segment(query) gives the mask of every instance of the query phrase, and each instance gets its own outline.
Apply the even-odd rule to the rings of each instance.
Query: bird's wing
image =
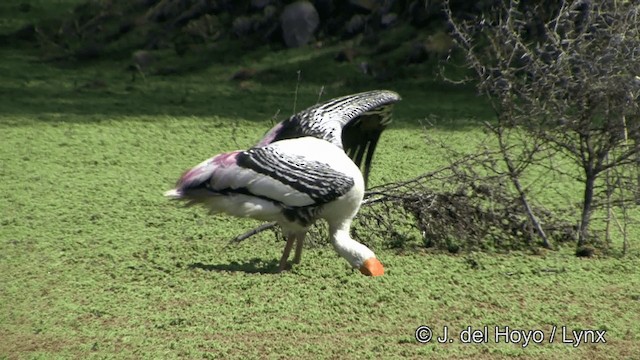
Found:
[[[323,205],[345,194],[354,186],[354,179],[336,170],[326,163],[318,161],[312,161],[302,156],[279,151],[277,145],[222,154],[205,161],[185,173],[178,182],[175,189],[165,193],[169,197],[196,200],[214,195],[235,193],[249,195],[272,201],[288,208],[315,206]]]
[[[391,111],[393,104],[402,99],[396,92],[385,90],[375,90],[341,97],[313,106],[294,115],[288,119],[274,126],[256,146],[263,146],[281,140],[305,136],[311,136],[328,141],[344,149],[344,150],[360,168],[364,157],[364,166],[363,171],[365,182],[367,182],[374,151],[381,133],[391,121]]]
[[[392,105],[384,105],[364,113],[346,124],[342,130],[342,139],[343,147],[348,156],[353,160],[356,165],[362,169],[365,184],[368,188],[368,179],[374,152],[381,134],[391,121],[391,113]],[[362,162],[364,156],[364,165]]]

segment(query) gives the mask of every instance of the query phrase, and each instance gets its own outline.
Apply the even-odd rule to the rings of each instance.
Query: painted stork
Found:
[[[311,225],[318,219],[325,219],[329,226],[330,240],[337,253],[365,275],[374,276],[384,275],[384,267],[369,248],[351,238],[349,232],[351,224],[361,205],[374,151],[381,133],[391,121],[391,106],[401,98],[394,91],[377,90],[336,98],[301,111],[273,127],[258,144],[251,149],[220,154],[201,163],[185,173],[179,180],[175,188],[164,193],[168,198],[186,200],[188,205],[201,204],[212,212],[277,222],[282,228],[287,240],[279,265],[279,272],[285,269],[294,241],[296,245],[294,263],[300,263],[304,238]],[[364,177],[359,168],[364,157]]]

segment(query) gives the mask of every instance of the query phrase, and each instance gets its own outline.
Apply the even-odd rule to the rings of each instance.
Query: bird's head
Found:
[[[359,269],[362,274],[369,276],[380,276],[384,274],[384,268],[381,262],[377,258],[373,251],[363,244],[356,241],[349,236],[348,231],[336,231],[332,236],[332,243],[338,254],[344,258],[355,268]]]

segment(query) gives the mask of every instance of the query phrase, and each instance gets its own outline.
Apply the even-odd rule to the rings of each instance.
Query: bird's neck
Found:
[[[342,224],[338,226],[330,228],[332,244],[338,254],[347,260],[354,268],[359,268],[363,265],[364,261],[375,256],[375,254],[366,246],[352,239],[349,234],[350,222]]]

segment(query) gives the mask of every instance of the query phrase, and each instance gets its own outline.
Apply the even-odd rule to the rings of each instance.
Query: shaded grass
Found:
[[[395,114],[397,126],[415,126],[428,115],[438,115],[438,127],[454,130],[476,125],[478,119],[492,118],[483,100],[475,96],[472,87],[462,88],[440,83],[430,79],[404,81],[397,83],[379,83],[357,72],[351,64],[335,65],[352,75],[348,78],[334,75],[335,82],[325,81],[323,77],[307,79],[305,69],[302,73],[297,99],[294,101],[298,70],[302,67],[299,63],[290,64],[285,69],[273,70],[278,76],[267,76],[244,82],[228,81],[238,67],[213,66],[200,72],[184,74],[180,76],[151,76],[145,81],[138,76],[133,82],[126,63],[99,63],[92,66],[80,66],[72,69],[39,64],[32,56],[13,50],[3,50],[0,71],[13,75],[0,84],[0,113],[8,115],[31,115],[27,121],[43,121],[90,122],[101,115],[110,117],[155,115],[198,116],[212,115],[266,122],[276,115],[279,121],[291,115],[294,109],[299,110],[323,100],[348,93],[380,88],[386,88],[400,92],[404,98],[403,106],[398,108]],[[321,66],[333,68],[332,59],[325,54],[309,60],[308,71]],[[69,114],[82,115],[63,118],[49,117],[50,114]],[[274,61],[268,57],[263,61]]]
[[[377,243],[375,250],[388,270],[382,278],[367,278],[354,271],[326,243],[306,247],[302,263],[284,274],[273,274],[283,245],[266,232],[239,245],[229,245],[230,238],[258,223],[252,221],[208,216],[201,209],[183,209],[161,197],[183,170],[218,152],[251,146],[271,125],[270,119],[280,108],[280,119],[292,112],[297,69],[323,68],[319,76],[303,77],[297,104],[298,110],[316,102],[320,87],[325,86],[325,98],[373,88],[389,88],[400,92],[405,100],[396,108],[397,123],[383,135],[371,179],[372,185],[408,178],[445,164],[448,159],[423,137],[420,121],[435,115],[438,119],[429,136],[468,149],[482,136],[473,122],[491,115],[471,89],[462,89],[419,78],[379,84],[341,65],[333,79],[329,53],[303,48],[279,55],[296,61],[282,62],[274,54],[178,76],[153,76],[132,82],[125,63],[101,63],[69,69],[41,64],[26,50],[3,49],[0,70],[6,75],[0,86],[0,358],[263,358],[311,356],[321,358],[571,358],[636,358],[640,353],[640,284],[637,245],[627,258],[576,259],[569,248],[533,255],[517,252],[506,254],[465,253],[454,256],[438,252],[394,250]],[[548,337],[551,326],[607,330],[607,343],[575,347],[559,342],[523,347],[518,344],[418,344],[413,337],[416,327],[425,324],[439,330],[446,325],[453,335],[467,327],[504,326],[520,329],[542,329]],[[227,80],[241,66],[253,66],[265,72],[245,84]]]
[[[4,15],[0,17],[0,34],[10,33],[18,30],[28,24],[33,24],[36,19],[42,19],[53,18],[64,15],[69,12],[71,8],[81,2],[77,0],[31,0],[22,2],[4,2],[0,3],[0,14]]]

